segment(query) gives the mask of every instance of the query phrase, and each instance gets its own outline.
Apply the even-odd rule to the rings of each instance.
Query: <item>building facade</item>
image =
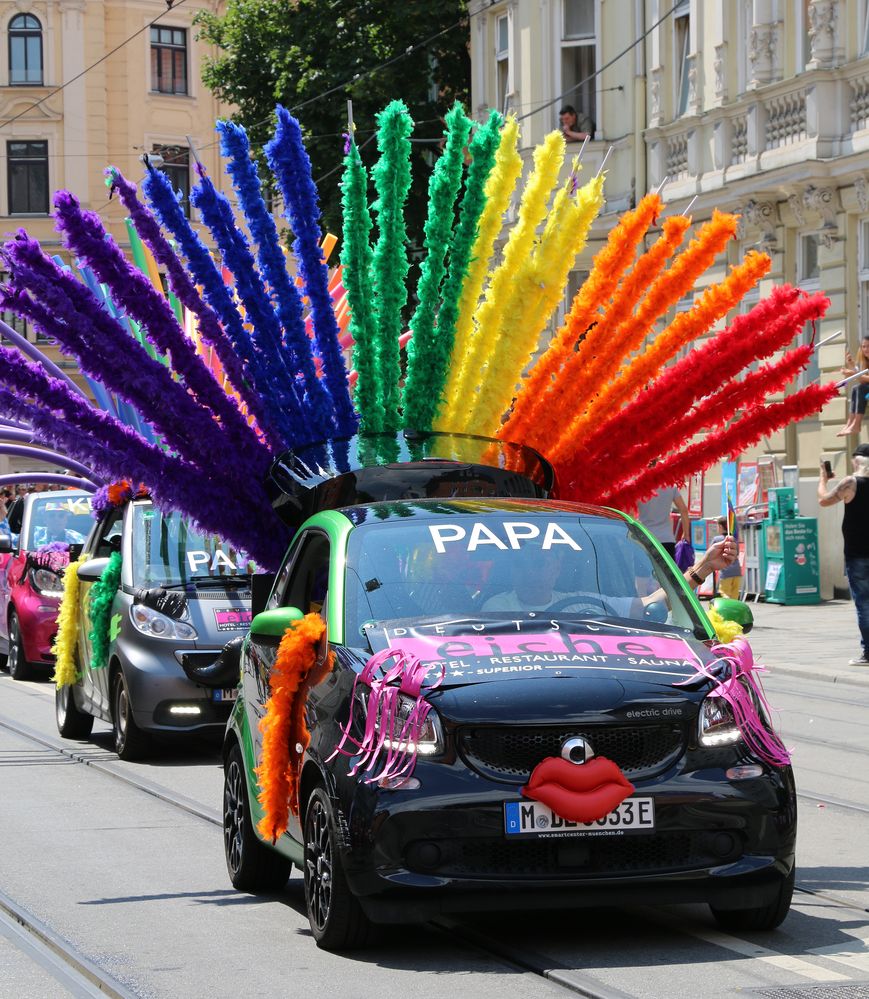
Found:
[[[832,304],[819,330],[805,329],[801,338],[823,339],[842,329],[840,337],[820,347],[800,383],[839,377],[846,347],[855,355],[862,337],[869,334],[869,2],[865,0],[544,0],[510,0],[492,5],[474,0],[471,5],[472,100],[476,109],[492,106],[514,111],[522,122],[522,142],[528,151],[556,124],[559,106],[570,103],[593,119],[595,131],[583,157],[583,167],[593,175],[607,153],[606,207],[579,262],[571,290],[579,284],[618,213],[647,191],[661,187],[669,212],[689,211],[697,223],[708,219],[715,208],[741,215],[737,242],[703,280],[715,281],[749,249],[760,248],[772,256],[772,272],[743,307],[748,307],[774,283],[786,281],[827,294]],[[819,517],[823,596],[845,590],[839,528],[841,506],[819,511],[815,496],[819,460],[829,459],[837,477],[850,472],[849,455],[858,438],[836,436],[846,417],[845,392],[817,417],[789,426],[743,457],[799,468],[800,513]],[[720,512],[720,471],[707,473],[706,514]]]
[[[198,157],[221,190],[230,187],[219,163],[213,122],[229,112],[201,83],[202,60],[214,53],[196,38],[195,15],[200,10],[219,12],[224,4],[211,0],[189,0],[177,9],[167,9],[166,0],[16,0],[0,3],[0,235],[25,227],[51,254],[65,255],[50,214],[52,193],[61,187],[71,190],[85,206],[99,214],[118,245],[127,250],[130,244],[124,222],[125,212],[117,199],[110,200],[103,170],[114,165],[127,177],[137,182],[143,174],[142,154],[158,155],[175,188],[186,196],[192,186],[194,161]],[[40,343],[40,348],[77,378],[76,364],[59,357],[50,343]],[[36,343],[38,335],[9,313],[1,317]],[[0,472],[21,469],[23,461],[0,456]]]

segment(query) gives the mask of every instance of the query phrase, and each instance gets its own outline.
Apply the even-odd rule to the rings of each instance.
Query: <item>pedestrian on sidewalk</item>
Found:
[[[845,506],[842,528],[844,540],[845,569],[857,616],[858,626],[861,634],[862,654],[857,658],[850,660],[850,665],[869,665],[869,444],[859,444],[853,452],[854,474],[843,478],[831,488],[826,464],[821,462],[818,489],[819,504],[823,507],[832,506],[841,501]]]
[[[682,531],[682,536],[690,542],[691,535],[689,507],[677,487],[663,487],[646,501],[639,503],[637,518],[658,540],[671,557],[675,559],[676,541],[671,518],[671,512],[674,504],[680,514]]]

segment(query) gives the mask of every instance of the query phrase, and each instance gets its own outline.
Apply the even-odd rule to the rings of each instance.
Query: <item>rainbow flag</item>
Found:
[[[737,536],[737,525],[736,512],[732,502],[729,490],[727,491],[727,533],[735,537]]]

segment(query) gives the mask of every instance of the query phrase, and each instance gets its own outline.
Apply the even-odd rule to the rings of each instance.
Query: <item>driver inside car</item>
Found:
[[[596,572],[594,564],[587,559],[580,563],[576,553],[560,553],[535,562],[532,572],[525,564],[515,563],[511,568],[512,589],[495,594],[484,602],[482,610],[487,612],[566,611],[585,605],[600,606],[601,613],[628,618],[644,618],[654,605],[668,606],[668,596],[663,586],[646,595],[612,595],[593,588]],[[709,548],[699,563],[684,573],[684,578],[693,589],[699,586],[707,576],[732,563],[736,557],[736,546],[733,538],[728,536]],[[572,586],[569,591],[555,588],[567,558],[576,570],[569,580],[575,583],[583,574],[589,582]]]

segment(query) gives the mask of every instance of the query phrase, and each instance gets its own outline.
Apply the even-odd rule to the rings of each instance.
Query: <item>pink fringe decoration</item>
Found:
[[[387,649],[373,655],[355,680],[351,700],[351,714],[340,741],[327,762],[339,754],[350,757],[361,754],[349,772],[352,777],[362,770],[369,772],[362,780],[365,784],[409,778],[415,765],[417,753],[416,745],[431,707],[425,699],[425,694],[439,686],[444,677],[444,667],[440,666],[440,675],[422,689],[432,667],[399,649]],[[350,733],[353,723],[353,706],[356,702],[356,687],[360,683],[368,687],[364,732],[361,740],[356,740]],[[414,706],[396,734],[396,727],[399,718],[400,694],[414,699]],[[385,665],[391,658],[395,663],[387,669]],[[349,741],[353,749],[343,748]],[[377,673],[382,669],[383,673],[378,678]]]
[[[720,658],[712,664],[699,664],[696,675],[673,685],[680,686],[691,684],[702,678],[708,679],[715,686],[709,696],[722,698],[730,705],[736,724],[751,752],[771,766],[784,767],[791,762],[790,753],[762,716],[771,717],[771,710],[762,687],[758,673],[765,668],[755,663],[751,648],[745,639],[737,637],[731,643],[713,646],[712,651]],[[715,674],[722,673],[724,680]]]

